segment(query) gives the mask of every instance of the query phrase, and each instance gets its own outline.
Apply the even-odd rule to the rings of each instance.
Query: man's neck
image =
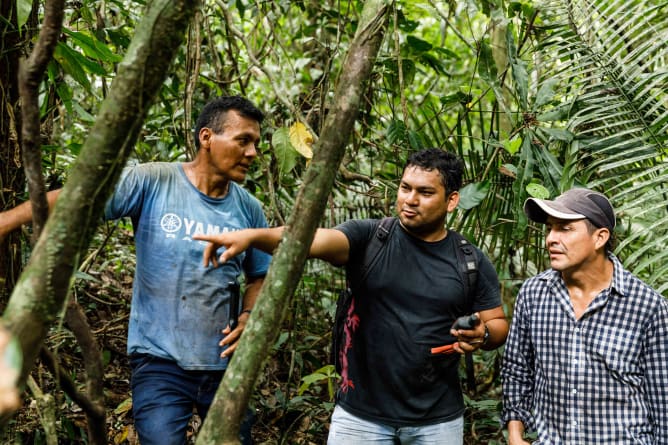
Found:
[[[213,198],[222,198],[228,193],[229,187],[229,180],[212,175],[205,164],[201,162],[197,158],[193,161],[181,164],[186,176],[191,183],[202,193]]]
[[[577,319],[581,316],[590,304],[601,292],[609,287],[612,281],[614,268],[612,261],[605,254],[573,271],[562,271],[561,275],[566,285]]]

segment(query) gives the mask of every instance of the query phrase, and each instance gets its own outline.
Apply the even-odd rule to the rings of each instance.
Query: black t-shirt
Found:
[[[463,414],[464,408],[458,373],[460,354],[431,354],[431,348],[456,342],[449,332],[456,317],[501,306],[498,277],[490,261],[478,250],[478,276],[475,297],[464,295],[465,289],[457,269],[456,247],[451,236],[437,242],[426,242],[410,235],[398,224],[385,242],[373,267],[369,272],[365,283],[359,282],[366,246],[375,233],[379,220],[353,220],[336,227],[347,236],[350,243],[350,259],[346,267],[354,299],[344,329],[343,352],[341,356],[342,382],[337,394],[337,402],[349,412],[369,420],[397,426],[424,425],[452,420]]]

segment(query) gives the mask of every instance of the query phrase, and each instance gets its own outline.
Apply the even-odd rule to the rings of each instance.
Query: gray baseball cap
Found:
[[[616,224],[615,213],[609,200],[601,193],[584,188],[575,188],[565,192],[552,200],[546,200],[534,198],[527,199],[524,205],[524,212],[530,220],[540,223],[545,223],[548,216],[563,220],[576,220],[585,218],[598,228],[606,227],[612,232]]]

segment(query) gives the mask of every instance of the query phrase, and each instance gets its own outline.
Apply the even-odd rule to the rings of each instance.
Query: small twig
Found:
[[[29,375],[26,382],[28,387],[35,398],[37,409],[41,424],[44,430],[45,438],[47,445],[57,445],[58,441],[56,421],[56,417],[55,413],[56,409],[54,397],[50,394],[44,394],[39,387],[37,383],[31,375]]]

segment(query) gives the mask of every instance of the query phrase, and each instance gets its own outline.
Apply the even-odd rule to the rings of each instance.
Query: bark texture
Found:
[[[18,81],[19,60],[24,42],[17,25],[16,4],[14,0],[0,0],[0,37],[0,105],[0,211],[15,207],[20,201],[16,191],[24,190],[25,184],[25,179],[22,167],[20,145],[20,121]],[[4,308],[6,302],[19,277],[21,267],[20,236],[18,232],[0,240],[0,308]]]

